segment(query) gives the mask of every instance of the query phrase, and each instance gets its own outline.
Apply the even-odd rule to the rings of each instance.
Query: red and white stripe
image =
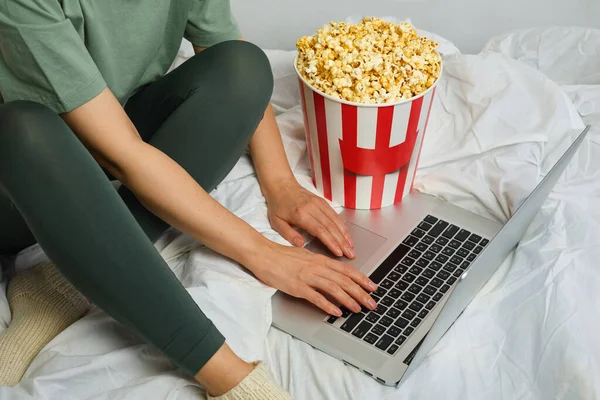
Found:
[[[348,208],[367,209],[375,209],[395,204],[408,194],[412,188],[423,140],[435,93],[435,87],[421,97],[398,105],[375,107],[365,107],[343,104],[324,97],[299,80],[305,123],[305,129],[314,185],[325,197]]]

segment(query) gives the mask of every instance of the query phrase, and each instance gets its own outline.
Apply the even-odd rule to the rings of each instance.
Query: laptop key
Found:
[[[384,288],[389,290],[390,289],[394,286],[394,282],[388,279],[386,279],[382,282],[381,282],[380,286]]]
[[[435,301],[439,301],[443,296],[444,295],[440,293],[436,293],[433,297],[434,302]]]
[[[421,303],[417,301],[411,303],[409,307],[411,309],[416,312],[420,311],[423,307],[424,305]]]
[[[429,261],[423,258],[419,258],[421,259],[417,260],[416,265],[420,267],[425,268],[429,265]]]
[[[421,252],[425,251],[427,248],[428,247],[426,243],[420,242],[415,246],[415,249]]]
[[[426,303],[430,300],[430,296],[425,295],[427,294],[422,293],[418,295],[416,299],[420,302],[425,304]]]
[[[418,228],[423,229],[421,230],[427,231],[432,228],[432,224],[428,223],[429,222],[421,221],[423,222],[419,223]]]
[[[427,244],[428,245],[432,244],[434,242],[435,238],[429,235],[426,235],[421,239],[423,243]]]
[[[458,268],[453,272],[453,276],[455,277],[459,277],[463,272],[463,270],[459,268]]]
[[[394,343],[400,346],[401,345],[403,344],[406,339],[406,336],[402,336],[398,337]]]
[[[388,348],[387,353],[394,355],[399,348],[399,346],[395,344],[393,344]]]
[[[403,334],[407,336],[409,336],[414,330],[414,328],[409,326],[410,327],[405,328]]]
[[[408,271],[411,273],[417,275],[419,275],[423,270],[422,268],[415,266],[414,266]]]
[[[423,309],[423,310],[419,312],[418,317],[422,319],[423,319],[428,315],[428,311],[427,309]]]
[[[443,264],[447,262],[449,258],[446,256],[442,254],[438,254],[435,260]]]
[[[408,305],[408,303],[406,301],[402,300],[398,300],[394,305],[394,307],[398,308],[400,310],[404,310]]]
[[[470,232],[464,229],[461,229],[455,237],[456,240],[462,242],[463,242],[470,236]]]
[[[425,231],[422,230],[418,228],[416,228],[410,233],[414,236],[418,238],[421,238],[425,235]]]
[[[398,273],[394,271],[392,271],[388,274],[387,278],[395,282],[400,279],[401,275]]]
[[[455,239],[454,239],[450,241],[448,245],[452,248],[454,249],[458,249],[461,245],[461,242]]]
[[[327,323],[332,324],[337,321],[338,317],[336,316],[331,316],[327,319]]]
[[[440,289],[440,290],[442,293],[446,293],[449,290],[450,286],[446,284],[444,284]]]
[[[381,317],[377,314],[373,312],[369,312],[371,313],[368,313],[365,319],[366,320],[372,323],[376,323],[379,319]]]
[[[450,225],[443,233],[442,236],[447,238],[450,239],[459,231],[459,229],[458,227],[454,225]]]
[[[429,250],[423,254],[423,257],[428,260],[432,260],[434,259],[436,255],[433,251]]]
[[[412,247],[413,246],[419,242],[419,240],[417,237],[410,235],[408,237],[404,239],[403,243],[408,246]]]
[[[467,257],[467,260],[471,262],[475,260],[477,256],[476,254],[472,253]]]
[[[464,259],[460,257],[455,255],[450,260],[450,262],[455,264],[458,265],[462,263]]]
[[[465,270],[469,267],[470,263],[471,262],[466,261],[464,262],[460,265],[460,269]]]
[[[382,335],[385,331],[386,330],[385,327],[379,324],[377,324],[372,328],[371,332],[377,335]]]
[[[438,220],[439,219],[431,215],[427,215],[423,220],[431,224],[435,224]]]
[[[415,328],[420,324],[421,320],[420,318],[415,318],[415,319],[411,321],[410,325]]]
[[[386,315],[386,316],[381,317],[380,324],[381,324],[386,327],[388,327],[393,323],[393,319],[391,318]]]
[[[437,278],[433,278],[435,279],[432,279],[431,284],[437,288],[439,288],[443,283],[443,281]]]
[[[447,280],[447,284],[452,285],[456,282],[457,278],[455,277],[451,277]]]
[[[446,255],[447,256],[452,256],[455,250],[450,247],[446,247],[442,250],[442,254]]]
[[[415,295],[409,292],[405,292],[401,297],[401,299],[407,301],[407,302],[411,302],[415,297]]]
[[[435,271],[429,268],[428,268],[423,272],[423,276],[430,279],[435,275]]]
[[[463,258],[467,257],[469,255],[469,251],[465,248],[461,248],[457,250],[457,255]]]
[[[403,265],[400,264],[393,268],[394,271],[401,274],[405,273],[408,269],[409,268]]]
[[[342,312],[341,318],[346,318],[352,314],[352,312],[346,308],[345,307],[341,307],[340,309]]]
[[[480,242],[482,238],[478,235],[474,234],[470,234],[472,235],[469,238],[469,240],[477,244],[478,243]]]
[[[432,261],[429,267],[435,270],[438,270],[444,265],[439,262],[436,261]]]
[[[444,237],[440,237],[436,239],[435,243],[441,246],[445,246],[449,241],[450,240]]]
[[[477,246],[473,251],[474,253],[479,254],[483,249],[483,247],[481,246]]]
[[[489,242],[489,240],[487,239],[483,239],[480,243],[481,246],[485,247]]]
[[[368,343],[370,344],[374,344],[377,341],[378,337],[371,333],[370,333],[366,335],[363,340]]]
[[[383,287],[379,286],[372,294],[380,297],[384,296],[387,292]]]
[[[447,271],[443,270],[438,272],[437,277],[442,280],[446,280],[450,275]]]
[[[394,326],[395,325],[401,328],[405,328],[409,323],[409,321],[401,317],[394,322]]]
[[[380,304],[378,304],[377,307],[373,311],[380,315],[383,315],[387,311],[387,307]]]
[[[402,292],[399,290],[395,288],[392,288],[389,292],[389,296],[390,296],[395,299],[399,298]]]
[[[404,281],[400,280],[402,281],[397,282],[395,286],[397,288],[400,290],[406,290],[404,289],[408,288],[408,283]]]
[[[392,343],[394,339],[394,338],[388,335],[385,335],[379,339],[375,346],[380,349],[382,350],[386,350]]]
[[[375,284],[379,284],[385,277],[398,263],[410,250],[410,247],[400,244],[381,264],[369,277]]]
[[[367,321],[363,321],[352,331],[352,335],[357,336],[355,337],[361,338],[371,329],[373,325]]]
[[[434,301],[430,301],[426,304],[425,308],[429,310],[433,309],[435,307],[436,303]]]
[[[408,320],[410,320],[416,316],[416,314],[414,311],[406,309],[402,314],[402,317]]]
[[[409,257],[405,257],[401,262],[403,264],[407,266],[412,266],[414,264],[415,260]]]
[[[435,253],[439,253],[442,249],[443,247],[441,245],[437,244],[433,244],[430,248],[431,251]]]
[[[362,313],[357,313],[352,315],[341,325],[341,329],[347,332],[351,332],[363,318],[366,315]]]
[[[468,250],[472,250],[476,245],[473,243],[469,241],[468,241],[463,244],[463,248],[467,249]]]
[[[408,253],[408,257],[415,258],[413,259],[417,259],[421,256],[421,252],[418,251],[413,249]]]
[[[448,263],[444,266],[444,270],[449,271],[447,272],[452,272],[457,269],[457,265],[451,262],[449,263]]]
[[[440,235],[448,225],[448,223],[442,220],[439,220],[428,233],[432,236],[436,237]]]
[[[430,285],[429,285],[424,288],[424,293],[426,293],[428,295],[434,295],[437,291],[437,290],[434,286]]]
[[[422,287],[418,285],[414,284],[410,286],[408,290],[413,293],[416,294],[417,294],[421,291]]]
[[[387,311],[386,315],[393,319],[397,318],[401,313],[401,311],[395,308],[391,308]]]
[[[382,304],[388,307],[390,307],[394,304],[395,300],[395,299],[389,296],[387,296],[380,300],[380,304]]]
[[[406,273],[402,278],[402,280],[409,283],[413,282],[416,277],[416,276],[409,273]]]
[[[427,285],[429,281],[430,280],[423,276],[419,276],[416,280],[415,283],[421,286],[423,286]]]
[[[388,328],[387,333],[389,335],[395,338],[401,335],[402,330],[395,326],[392,326]]]

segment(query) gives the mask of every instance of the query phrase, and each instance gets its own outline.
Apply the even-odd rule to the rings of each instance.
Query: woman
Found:
[[[304,250],[302,238],[291,226],[301,227],[320,238],[336,256],[354,257],[352,241],[343,222],[327,203],[302,188],[295,180],[288,164],[270,103],[273,81],[268,60],[255,45],[242,41],[227,0],[146,0],[142,1],[30,0],[0,0],[0,92],[6,104],[0,105],[0,255],[14,254],[38,241],[59,272],[50,264],[41,265],[15,278],[7,288],[14,320],[0,341],[0,365],[12,364],[11,385],[18,381],[37,352],[55,334],[81,316],[88,304],[78,291],[196,378],[211,396],[240,399],[286,399],[261,363],[248,363],[237,357],[184,289],[151,244],[171,225],[246,267],[262,281],[293,296],[305,298],[330,314],[341,315],[333,300],[353,311],[377,307],[367,292],[376,286],[353,267]],[[272,243],[212,199],[209,193],[227,174],[248,146],[267,202],[272,226],[296,248]],[[197,54],[171,73],[163,77],[176,54],[183,36],[192,42]],[[123,183],[117,193],[106,173]]]

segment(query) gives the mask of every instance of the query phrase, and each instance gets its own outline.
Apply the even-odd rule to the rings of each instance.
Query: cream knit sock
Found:
[[[18,383],[33,360],[42,349],[48,343],[61,332],[84,315],[90,307],[88,300],[63,278],[51,263],[46,263],[39,264],[23,273],[16,276],[9,282],[7,295],[12,314],[12,321],[7,330],[0,335],[0,386],[12,386]]]
[[[257,362],[253,371],[248,375],[235,387],[226,393],[218,397],[207,396],[209,400],[293,400],[290,394],[281,389],[274,380],[265,364],[261,362]]]

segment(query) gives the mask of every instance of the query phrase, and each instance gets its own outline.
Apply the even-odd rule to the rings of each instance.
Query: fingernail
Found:
[[[375,309],[377,306],[376,302],[372,299],[368,300],[368,302],[369,306],[373,309]]]
[[[356,255],[353,249],[347,247],[346,249],[346,253],[351,257],[354,258]]]
[[[303,240],[302,239],[297,237],[293,240],[293,244],[298,247],[302,247],[303,243]]]
[[[341,249],[342,248],[336,247],[335,251],[336,255],[340,257],[344,255]]]
[[[351,238],[352,237],[347,236],[349,237],[346,237],[347,240],[350,247],[354,247],[354,243]]]
[[[377,289],[377,285],[373,282],[370,280],[368,280],[368,285],[371,290],[375,290]]]
[[[342,314],[341,310],[340,310],[336,308],[334,309],[333,310],[333,314],[339,317],[339,316],[343,315]]]
[[[361,308],[359,304],[358,303],[354,303],[352,307],[355,313],[360,312],[361,310]]]

